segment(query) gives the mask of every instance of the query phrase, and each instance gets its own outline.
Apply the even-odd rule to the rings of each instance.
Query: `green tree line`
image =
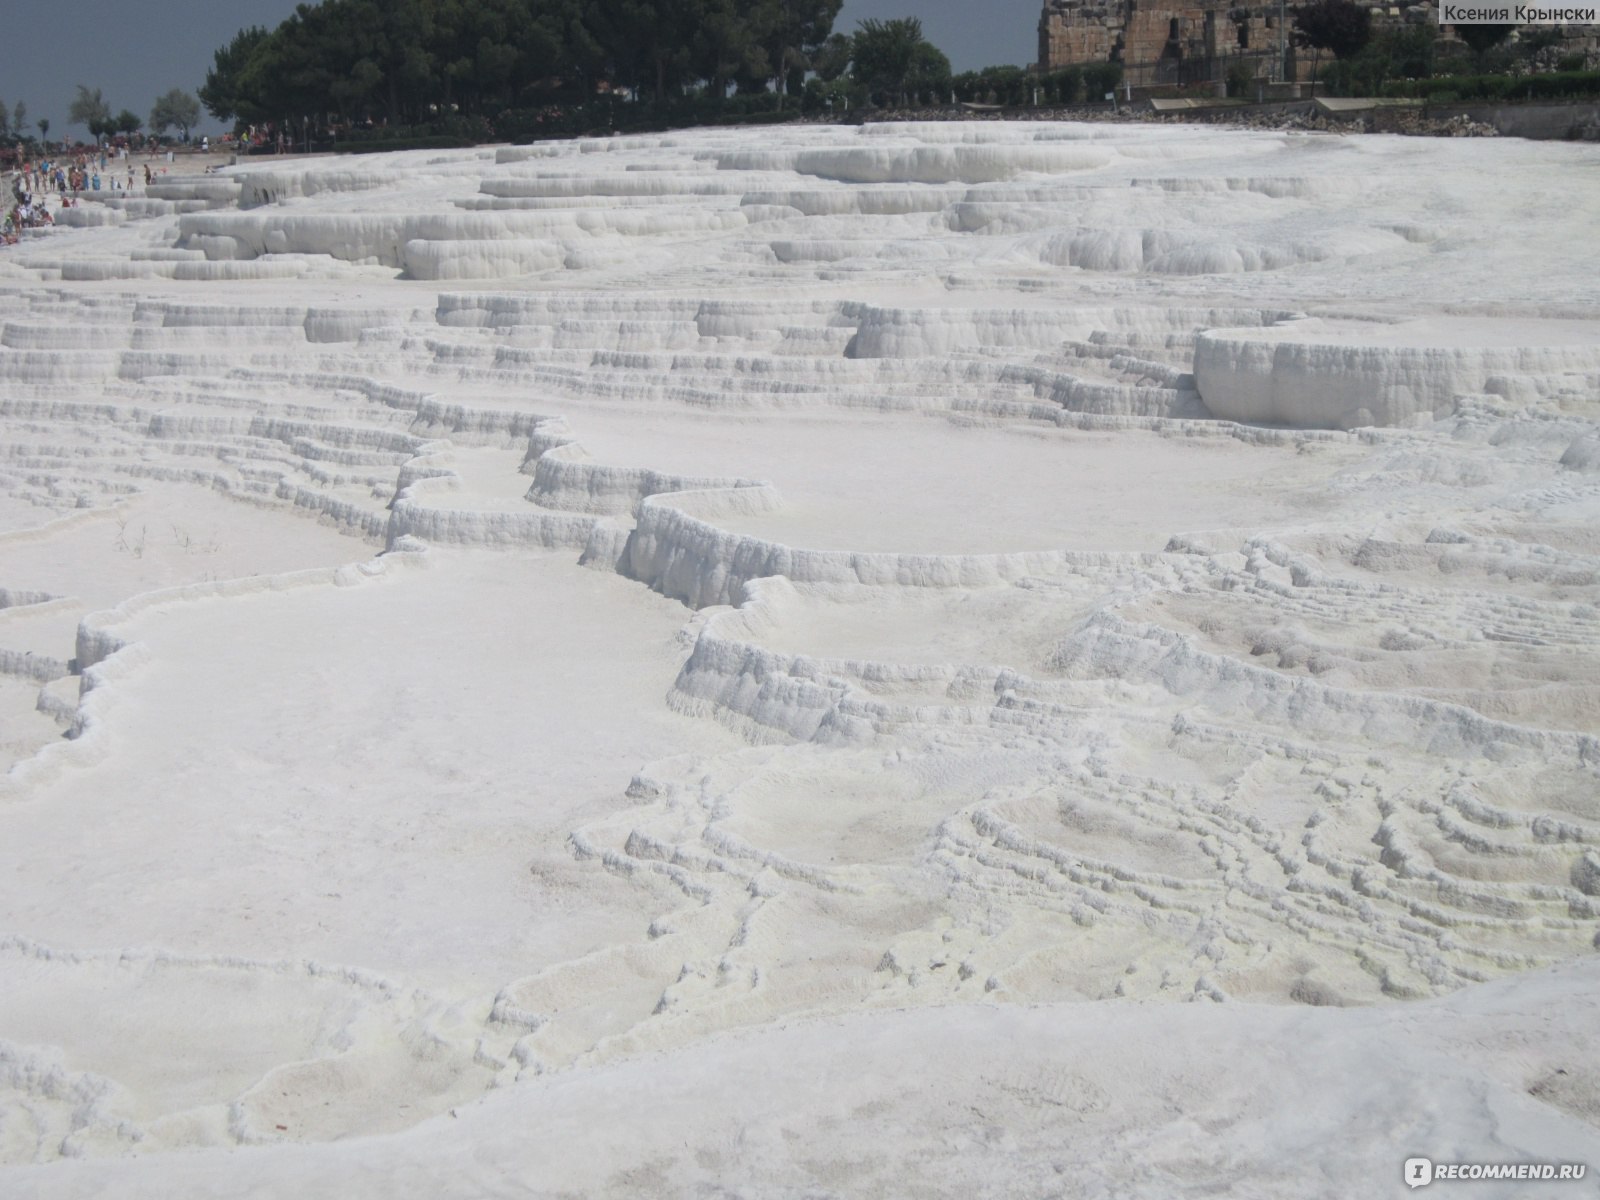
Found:
[[[1503,24],[1454,25],[1455,38],[1446,40],[1432,21],[1375,28],[1369,10],[1351,0],[1309,0],[1295,11],[1295,43],[1313,51],[1311,71],[1317,91],[1332,95],[1413,97],[1442,102],[1473,99],[1563,99],[1595,95],[1597,72],[1585,71],[1586,54],[1572,51],[1557,28]],[[1335,61],[1323,67],[1321,56],[1326,50]],[[1236,94],[1248,95],[1246,81],[1242,80]]]
[[[702,85],[716,97],[733,87],[742,92],[795,93],[829,34],[842,0],[327,0],[301,6],[276,29],[247,28],[218,50],[198,96],[219,120],[249,123],[318,117],[418,126],[450,116],[486,117],[563,98],[582,100],[599,92],[603,83],[660,102]]]

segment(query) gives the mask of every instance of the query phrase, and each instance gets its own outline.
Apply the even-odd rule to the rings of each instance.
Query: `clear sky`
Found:
[[[102,90],[114,113],[126,108],[146,118],[156,98],[174,86],[193,92],[203,80],[215,50],[252,23],[273,27],[295,10],[295,0],[161,0],[149,5],[133,5],[124,0],[20,0],[5,7],[3,51],[0,55],[0,97],[9,105],[26,102],[30,126],[40,117],[49,118],[53,138],[67,135],[87,139],[87,130],[67,125],[67,111],[79,83]],[[957,71],[1001,63],[1028,64],[1035,58],[1040,0],[846,0],[834,28],[847,33],[863,18],[920,17],[926,37],[947,54]],[[218,132],[218,125],[206,114],[198,131]]]

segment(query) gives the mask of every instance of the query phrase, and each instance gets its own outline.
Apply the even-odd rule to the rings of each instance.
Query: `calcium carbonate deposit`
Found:
[[[1600,1163],[1600,147],[1133,126],[987,123],[706,131],[431,154],[250,162],[86,204],[0,258],[0,1194],[31,1197],[942,1196],[1403,1196],[1402,1162]],[[1474,1197],[1527,1195],[1528,1183],[1477,1182]]]

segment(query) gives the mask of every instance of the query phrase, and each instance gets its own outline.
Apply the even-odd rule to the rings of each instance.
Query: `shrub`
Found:
[[[1115,91],[1122,79],[1123,67],[1119,61],[1092,65],[1084,69],[1084,83],[1087,99],[1091,101],[1100,101],[1106,93]]]
[[[502,111],[493,122],[499,138],[516,142],[618,133],[650,132],[707,125],[783,123],[797,119],[810,101],[810,93],[799,102],[767,91],[723,98],[707,95],[675,97],[661,103],[598,97],[579,103]]]
[[[1077,67],[1067,67],[1047,74],[1041,77],[1041,89],[1046,100],[1051,104],[1070,105],[1080,102],[1083,97],[1083,70]]]
[[[1395,81],[1383,87],[1383,94],[1389,96],[1421,98],[1435,104],[1464,101],[1554,100],[1600,96],[1600,70],[1516,76],[1508,75],[1451,75],[1422,80]]]
[[[1383,94],[1386,84],[1393,79],[1422,79],[1432,75],[1437,41],[1436,30],[1430,25],[1414,25],[1380,33],[1358,54],[1347,60],[1336,60],[1321,72],[1322,89],[1326,94],[1338,96],[1371,96]]]
[[[1032,90],[1036,83],[1042,84],[1042,80],[1031,77],[1019,66],[996,66],[962,73],[951,78],[948,84],[960,101],[1015,106],[1031,102]]]
[[[451,149],[467,148],[477,144],[473,141],[449,135],[402,137],[374,139],[338,140],[331,143],[317,145],[316,149],[351,154],[360,154],[412,150]]]
[[[837,115],[860,108],[867,102],[867,90],[844,75],[831,80],[825,81],[815,77],[807,81],[802,96],[802,108],[807,114],[816,115],[830,112]]]

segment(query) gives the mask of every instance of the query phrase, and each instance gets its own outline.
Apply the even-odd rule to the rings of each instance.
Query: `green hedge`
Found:
[[[329,137],[324,134],[316,137],[317,148],[346,153],[366,153],[405,150],[461,148],[495,140],[495,133],[490,123],[482,117],[453,115],[433,122],[410,125],[399,125],[346,129]]]
[[[1122,64],[1110,62],[1067,67],[1034,76],[1015,66],[990,67],[979,71],[963,72],[952,79],[952,87],[959,101],[1017,107],[1030,105],[1036,89],[1041,104],[1048,106],[1103,102],[1104,95],[1121,84]]]
[[[1440,76],[1429,79],[1397,81],[1386,84],[1381,91],[1385,97],[1420,98],[1435,103],[1483,101],[1555,100],[1600,97],[1600,71],[1566,71],[1545,74],[1521,75]]]
[[[423,136],[347,139],[314,145],[314,150],[339,153],[358,154],[413,150],[450,149],[468,148],[479,143],[459,136],[442,134]]]
[[[803,105],[801,97],[781,97],[772,92],[721,98],[700,95],[675,98],[660,104],[614,99],[596,99],[577,104],[549,105],[534,109],[506,110],[494,119],[495,132],[501,140],[520,142],[559,138],[603,135],[613,132],[628,133],[651,132],[696,126],[774,124],[799,119]]]

